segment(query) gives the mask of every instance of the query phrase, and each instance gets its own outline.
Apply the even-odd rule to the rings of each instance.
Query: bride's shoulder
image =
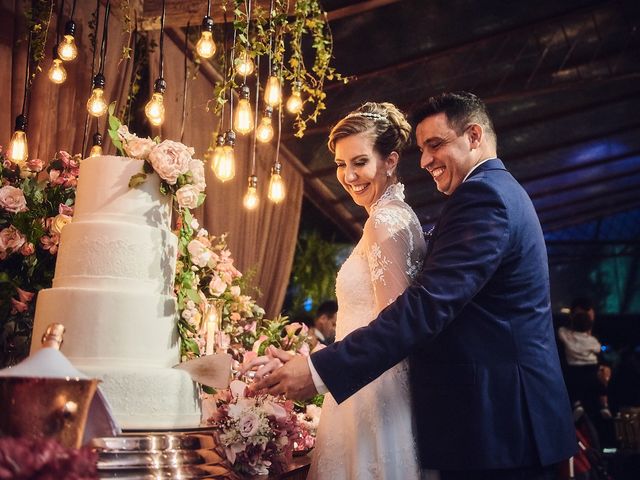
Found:
[[[365,224],[365,230],[388,230],[397,231],[421,226],[413,209],[401,199],[392,199],[380,205],[372,211],[369,218]]]

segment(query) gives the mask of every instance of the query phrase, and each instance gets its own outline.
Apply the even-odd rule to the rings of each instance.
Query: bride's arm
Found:
[[[363,239],[375,296],[376,314],[393,302],[406,288],[411,281],[411,271],[419,271],[420,267],[413,259],[422,258],[421,254],[416,254],[415,249],[425,250],[419,225],[415,224],[411,211],[400,205],[388,204],[375,211],[365,225],[363,235]]]

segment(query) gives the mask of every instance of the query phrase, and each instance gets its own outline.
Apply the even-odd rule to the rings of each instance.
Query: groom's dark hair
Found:
[[[441,113],[445,113],[450,127],[455,130],[458,134],[462,134],[467,126],[471,123],[477,123],[481,125],[486,133],[495,145],[497,140],[493,123],[488,113],[485,105],[480,98],[469,92],[461,91],[459,92],[446,92],[429,98],[426,103],[415,111],[412,117],[412,122],[415,127],[426,118]]]

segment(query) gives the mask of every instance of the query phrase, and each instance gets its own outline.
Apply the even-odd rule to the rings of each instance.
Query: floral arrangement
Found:
[[[114,145],[120,154],[144,161],[141,166],[141,172],[131,177],[128,185],[133,188],[143,183],[149,174],[156,172],[161,179],[160,190],[162,194],[172,196],[176,202],[179,210],[196,208],[204,202],[205,196],[204,192],[206,187],[204,165],[201,160],[193,158],[194,149],[178,142],[167,140],[160,142],[159,138],[141,138],[129,131],[127,126],[122,124],[118,118],[113,115],[115,104],[109,106],[109,134]]]
[[[28,352],[35,307],[35,294],[41,289],[51,287],[61,230],[72,219],[75,191],[81,158],[61,150],[45,167],[45,162],[39,159],[32,159],[22,164],[16,164],[6,158],[0,147],[0,365],[12,365],[24,358]]]
[[[293,402],[269,395],[251,393],[243,382],[237,380],[232,382],[230,389],[218,393],[216,398],[217,408],[208,423],[218,429],[217,435],[220,449],[237,472],[252,475],[262,475],[281,472],[292,459],[294,443],[300,436],[300,429],[296,415],[293,410]]]
[[[320,400],[320,405],[313,403],[306,405],[304,411],[296,413],[300,427],[300,434],[294,445],[294,451],[299,451],[303,452],[312,449],[315,445],[316,435],[321,415],[321,406],[322,400]]]
[[[8,437],[0,439],[0,479],[31,480],[65,479],[88,480],[98,479],[97,466],[98,456],[96,452],[88,447],[77,449],[64,447],[54,439],[35,439],[24,437],[19,438]]]

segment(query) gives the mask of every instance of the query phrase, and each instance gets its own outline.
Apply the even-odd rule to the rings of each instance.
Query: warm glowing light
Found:
[[[73,35],[64,35],[62,42],[58,45],[58,55],[61,60],[66,62],[74,60],[78,54],[78,50],[76,45],[75,40]]]
[[[223,158],[225,155],[224,147],[219,145],[213,149],[213,151],[211,159],[211,165],[213,170],[216,175],[217,176],[218,176],[217,171],[217,166]]]
[[[104,92],[102,88],[93,88],[92,94],[87,103],[87,109],[89,114],[95,117],[101,117],[107,112],[108,106],[107,102],[104,97]]]
[[[271,75],[268,79],[266,84],[264,96],[265,102],[268,105],[274,108],[279,105],[282,99],[281,91],[281,87],[279,79],[275,76]]]
[[[284,182],[279,172],[280,171],[279,164],[273,170],[270,179],[268,193],[268,198],[273,202],[277,204],[284,200],[285,196],[285,187]]]
[[[67,77],[67,73],[63,65],[62,61],[58,58],[54,58],[51,66],[48,72],[48,76],[51,81],[56,84],[63,84]]]
[[[256,187],[249,186],[245,195],[243,199],[243,204],[245,208],[249,210],[253,210],[257,207],[259,203],[259,199]]]
[[[263,143],[267,143],[272,139],[274,135],[274,131],[272,125],[272,119],[268,116],[264,116],[261,121],[257,129],[256,134],[257,140]]]
[[[224,145],[222,154],[215,165],[215,174],[217,178],[223,182],[233,179],[235,175],[235,166],[234,149],[232,145]]]
[[[16,130],[13,134],[8,147],[7,155],[10,160],[14,163],[19,164],[24,164],[28,157],[28,146],[27,139],[25,131],[21,130]]]
[[[287,101],[286,107],[289,112],[293,114],[297,114],[301,111],[303,106],[303,102],[299,90],[293,90],[291,95]]]
[[[234,61],[236,72],[238,75],[247,76],[254,72],[254,63],[249,55],[246,50],[242,50],[238,56],[236,57]]]
[[[89,157],[95,157],[100,156],[103,154],[103,150],[101,145],[93,145],[90,151]]]
[[[213,39],[212,32],[208,31],[202,31],[201,36],[196,45],[196,50],[198,55],[203,58],[207,59],[213,57],[216,51],[216,45]]]
[[[164,122],[165,114],[165,108],[163,102],[163,94],[158,92],[154,92],[151,99],[145,106],[145,114],[148,119],[152,125],[156,126],[160,126]]]
[[[242,134],[246,134],[252,131],[254,126],[252,109],[249,100],[245,98],[241,98],[238,103],[235,113],[234,126],[238,133]]]

